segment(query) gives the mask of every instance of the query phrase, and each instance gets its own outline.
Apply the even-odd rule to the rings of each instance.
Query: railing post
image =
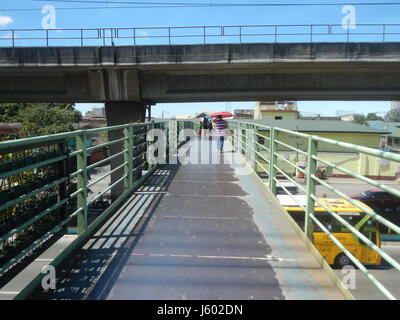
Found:
[[[77,177],[77,188],[82,190],[77,196],[77,205],[78,209],[83,208],[83,209],[77,216],[77,229],[79,235],[86,230],[87,226],[87,165],[86,134],[85,129],[82,133],[77,136],[77,150],[82,150],[77,156],[77,170],[81,171]]]
[[[270,153],[269,157],[270,161],[269,172],[269,187],[271,191],[275,196],[276,194],[276,183],[275,179],[277,174],[276,166],[277,162],[277,158],[276,154],[277,150],[277,144],[276,140],[278,135],[277,132],[274,127],[271,127],[270,132]]]
[[[146,154],[146,158],[148,163],[148,170],[151,171],[149,170],[153,167],[154,155],[154,148],[153,144],[154,142],[154,138],[152,130],[153,130],[155,126],[154,123],[150,123],[148,127],[146,126],[147,128],[146,139],[148,143],[147,146]],[[148,140],[148,136],[152,137],[152,141]]]
[[[245,137],[246,137],[244,133],[243,135],[243,129],[241,125],[240,130],[241,147],[240,152],[242,152],[240,153],[244,155],[246,154],[246,150]],[[244,131],[246,132],[246,127],[244,127]]]
[[[383,25],[383,30],[382,35],[383,37],[382,42],[385,42],[385,37],[386,29],[386,25]]]
[[[131,124],[130,123],[128,127],[124,129],[124,137],[128,139],[124,141],[124,149],[128,151],[128,152],[124,154],[124,162],[128,162],[124,165],[124,174],[128,176],[126,177],[125,182],[125,191],[131,188],[133,184],[133,125]]]
[[[229,126],[232,131],[232,138],[231,140],[233,151],[235,151],[235,132],[236,130],[235,123],[229,123]]]
[[[173,164],[177,164],[177,142],[178,136],[180,129],[182,123],[177,121],[178,120],[169,120],[169,124],[168,125],[169,129],[168,134],[169,132],[168,139],[168,151],[169,149],[168,156],[168,162],[166,163]]]
[[[317,167],[317,160],[313,159],[313,156],[317,156],[318,152],[318,145],[317,141],[313,140],[311,135],[308,142],[308,156],[307,179],[307,201],[306,205],[305,218],[304,231],[307,237],[313,242],[313,223],[310,217],[310,214],[313,214],[315,205],[315,200],[311,198],[311,195],[316,195],[316,181],[310,176],[315,175]]]
[[[66,176],[68,174],[67,165],[67,159],[58,162],[57,166],[58,168],[58,178],[62,178]],[[59,196],[58,201],[60,201],[67,197],[67,187],[68,181],[64,182],[59,185]],[[57,156],[60,156],[66,154],[67,147],[66,149],[67,142],[65,139],[64,141],[58,144],[57,147]],[[67,204],[65,204],[60,207],[60,209],[62,216],[62,220],[63,220],[67,218]],[[65,226],[66,230],[67,226]]]
[[[247,161],[250,161],[251,153],[251,149],[252,145],[251,140],[251,133],[250,129],[251,125],[248,124],[245,126],[246,130],[245,135],[244,135],[246,140],[245,141],[245,156]]]
[[[258,137],[257,135],[258,131],[257,126],[254,125],[253,128],[253,151],[252,164],[253,170],[257,172],[256,164],[258,148],[257,141],[258,141]]]

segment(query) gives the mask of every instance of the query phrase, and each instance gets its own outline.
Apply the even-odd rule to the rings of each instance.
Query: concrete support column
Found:
[[[107,120],[107,126],[112,126],[136,122],[145,122],[146,105],[140,102],[122,101],[117,101],[115,102],[105,102],[105,108]],[[124,183],[120,182],[117,186],[113,187],[111,191],[111,196],[113,201],[123,194],[124,190]],[[110,146],[110,155],[117,154],[123,150],[123,142],[119,143],[116,143]],[[109,131],[109,139],[110,141],[122,138],[123,134],[123,130]],[[124,173],[124,169],[122,168],[111,174],[111,183],[114,183],[122,177]],[[121,165],[124,161],[124,156],[122,155],[111,160],[111,170]]]

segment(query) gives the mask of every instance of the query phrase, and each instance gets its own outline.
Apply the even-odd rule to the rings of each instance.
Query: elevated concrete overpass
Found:
[[[242,44],[190,45],[168,45],[105,47],[19,47],[0,49],[0,101],[7,102],[16,101],[111,102],[154,103],[167,102],[279,100],[285,99],[302,100],[400,100],[400,43],[266,43]]]

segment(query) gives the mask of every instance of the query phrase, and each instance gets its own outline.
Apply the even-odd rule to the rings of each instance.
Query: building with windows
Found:
[[[92,110],[86,112],[84,117],[93,118],[104,118],[106,117],[105,108],[92,108]]]
[[[400,108],[400,101],[392,101],[391,106],[391,110],[399,110]]]
[[[391,151],[400,152],[400,122],[387,122],[380,120],[376,120],[374,121],[367,121],[368,126],[369,126],[376,129],[389,131],[388,132],[388,134],[382,136],[382,140],[381,143],[382,147],[389,148],[390,150]]]
[[[297,102],[293,101],[260,101],[256,102],[255,101],[254,119],[269,120],[295,120],[299,118],[299,113],[297,109]]]
[[[234,112],[234,119],[254,119],[254,109],[235,109]]]
[[[381,137],[386,135],[390,132],[384,129],[378,129],[367,126],[344,121],[324,120],[325,121],[311,120],[246,120],[261,124],[266,127],[259,130],[259,134],[267,138],[258,137],[258,143],[264,145],[269,149],[269,139],[270,133],[268,127],[277,127],[310,135],[318,136],[329,139],[367,147],[377,149],[381,149]],[[398,165],[396,162],[382,163],[378,158],[366,155],[334,144],[318,143],[318,156],[322,159],[329,162],[343,167],[349,170],[374,179],[393,179]],[[308,139],[289,134],[285,132],[278,132],[277,137],[282,144],[278,144],[277,148],[280,155],[287,160],[293,163],[307,163],[307,157],[302,153],[308,149]],[[292,175],[296,174],[294,168],[282,160],[278,159],[279,165],[287,174]],[[344,177],[346,176],[343,172],[332,167],[327,167],[326,172],[328,176]],[[264,158],[269,160],[269,151],[260,149]],[[261,158],[257,160],[267,169],[269,164]],[[285,146],[287,145],[293,147],[303,152],[297,152],[290,148]],[[260,166],[257,171],[263,172]]]

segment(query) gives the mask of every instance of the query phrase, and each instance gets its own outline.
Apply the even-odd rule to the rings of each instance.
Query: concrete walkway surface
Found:
[[[180,148],[180,155],[198,159],[200,163],[162,165],[148,181],[130,197],[122,207],[96,232],[94,236],[57,271],[57,291],[48,293],[36,292],[32,299],[86,299],[191,300],[239,300],[256,299],[260,300],[303,299],[344,299],[340,293],[303,242],[266,193],[261,183],[247,165],[239,163],[243,159],[232,152],[232,146],[227,142],[223,153],[216,152],[216,143],[209,144],[207,138],[199,139]]]

